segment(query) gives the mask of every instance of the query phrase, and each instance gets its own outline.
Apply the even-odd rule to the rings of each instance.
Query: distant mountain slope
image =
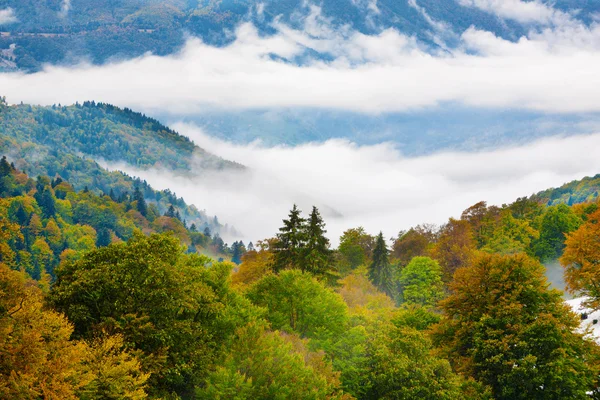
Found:
[[[17,167],[32,176],[42,175],[52,177],[59,176],[69,181],[77,191],[87,188],[100,194],[113,190],[117,196],[133,192],[134,180],[121,172],[110,172],[100,166],[95,160],[100,160],[110,163],[126,163],[142,169],[159,168],[183,174],[190,173],[199,174],[205,171],[228,169],[236,170],[243,169],[241,165],[221,159],[196,146],[191,141],[152,119],[127,109],[120,109],[110,105],[87,102],[82,105],[42,107],[26,105],[8,106],[0,101],[0,154],[6,155]],[[216,231],[221,230],[220,222],[186,203],[169,191],[157,192],[144,182],[140,182],[146,200],[156,203],[160,212],[164,213],[171,204],[181,210],[182,218],[201,226],[207,226]]]
[[[0,10],[9,7],[14,10],[18,22],[0,28],[8,34],[0,36],[0,49],[8,49],[11,44],[16,44],[16,65],[23,70],[36,71],[44,63],[68,62],[81,57],[89,58],[93,63],[102,63],[112,58],[139,56],[149,51],[161,55],[169,54],[179,49],[184,42],[185,33],[191,33],[212,44],[222,45],[232,40],[232,35],[226,34],[242,21],[250,21],[264,33],[272,33],[271,23],[277,18],[291,26],[299,26],[307,12],[307,3],[322,6],[322,11],[334,27],[347,26],[364,33],[375,33],[387,28],[393,28],[433,46],[437,46],[432,37],[432,21],[443,21],[448,30],[460,33],[472,26],[492,32],[509,40],[516,40],[527,32],[528,27],[510,20],[500,20],[495,16],[472,7],[465,7],[456,0],[418,0],[416,5],[426,12],[427,16],[407,0],[326,0],[308,3],[295,0],[71,0],[67,2],[59,0],[42,2],[35,0],[0,0]],[[577,15],[583,22],[592,23],[595,13],[600,12],[600,3],[596,1],[560,0],[551,3],[561,10],[579,10]]]
[[[569,182],[558,188],[553,188],[545,190],[534,195],[532,199],[551,205],[564,203],[569,205],[587,202],[597,201],[600,197],[600,173],[592,177],[586,177],[580,180]]]

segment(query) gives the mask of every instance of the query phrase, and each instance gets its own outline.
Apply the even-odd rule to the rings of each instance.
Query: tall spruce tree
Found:
[[[382,232],[376,237],[376,243],[373,252],[372,264],[369,267],[369,278],[371,281],[378,289],[392,297],[394,297],[394,289],[393,272],[392,267],[389,261],[389,251]]]
[[[300,269],[316,274],[324,274],[329,265],[331,254],[329,240],[323,235],[327,232],[325,229],[325,224],[317,208],[313,206],[308,222],[305,227],[306,231],[306,245],[304,253],[304,259]]]
[[[237,241],[232,244],[232,257],[231,261],[238,265],[242,263],[241,259],[245,251],[245,247],[243,242],[241,241]]]
[[[176,214],[175,209],[172,204],[170,204],[168,209],[164,215],[171,218],[176,218]]]
[[[144,197],[141,191],[137,185],[134,190],[133,199],[135,201],[137,201],[137,210],[144,216],[148,215],[147,214],[147,205],[145,201]]]
[[[304,249],[306,241],[305,219],[301,215],[301,211],[295,204],[289,214],[289,218],[283,220],[284,226],[280,228],[280,232],[277,236],[277,242],[274,250],[275,254],[274,263],[273,267],[275,271],[292,268],[300,268]]]

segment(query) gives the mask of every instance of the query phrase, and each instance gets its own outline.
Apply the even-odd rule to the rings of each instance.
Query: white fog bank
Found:
[[[143,178],[158,189],[169,188],[191,203],[233,226],[244,235],[245,240],[255,240],[273,236],[292,205],[296,202],[306,213],[313,204],[321,209],[328,227],[328,235],[336,245],[343,230],[362,225],[372,234],[382,230],[387,238],[418,223],[443,223],[451,216],[459,216],[464,209],[481,200],[499,205],[569,181],[600,173],[600,134],[545,139],[526,145],[473,153],[461,152],[446,152],[414,158],[406,158],[391,144],[359,146],[344,140],[335,140],[292,147],[264,147],[259,144],[237,145],[212,138],[193,125],[175,124],[174,128],[210,152],[246,165],[250,170],[245,173],[222,172],[206,176],[184,177],[157,170],[143,171],[124,165],[109,166]]]

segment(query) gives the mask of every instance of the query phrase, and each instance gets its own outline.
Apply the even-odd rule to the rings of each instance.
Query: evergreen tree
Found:
[[[104,247],[108,246],[111,242],[111,235],[109,230],[105,228],[103,228],[98,230],[97,235],[96,246],[99,247]]]
[[[212,235],[210,228],[207,226],[206,226],[203,231],[204,236],[208,237],[209,239]]]
[[[49,218],[54,216],[56,212],[55,201],[54,197],[48,189],[45,188],[37,192],[34,196],[38,204],[42,210],[45,218]]]
[[[329,240],[323,235],[326,233],[325,224],[317,208],[313,206],[313,209],[308,220],[308,224],[306,226],[306,245],[303,265],[301,265],[301,269],[316,274],[323,274],[327,269],[329,264],[331,253],[329,249]]]
[[[306,241],[305,236],[306,230],[304,226],[305,220],[301,215],[301,211],[295,204],[289,214],[289,218],[283,220],[284,226],[280,228],[280,232],[277,236],[277,242],[274,251],[275,252],[274,267],[275,271],[297,267],[301,267],[302,255]]]
[[[168,209],[166,213],[165,212],[165,216],[172,218],[174,218],[176,217],[175,210],[172,204],[171,204]]]
[[[197,232],[197,228],[195,224],[196,223],[192,223],[192,225],[191,225],[189,230],[192,232]]]
[[[20,226],[24,226],[28,225],[29,221],[28,215],[27,214],[22,205],[19,205],[19,207],[16,212],[15,215],[16,220]]]
[[[137,202],[137,210],[144,216],[148,215],[147,214],[147,205],[145,201],[144,197],[138,186],[136,186],[134,190],[133,199],[133,200]]]
[[[11,165],[8,162],[6,158],[6,156],[3,156],[1,160],[0,158],[0,176],[2,177],[10,175],[12,171]]]
[[[373,259],[371,264],[369,267],[369,278],[371,281],[378,289],[392,297],[393,297],[393,287],[394,287],[392,266],[389,261],[389,251],[382,232],[376,237],[376,243],[373,252]]]
[[[243,243],[237,241],[233,243],[232,248],[232,257],[231,261],[238,265],[241,264],[241,256],[242,258],[244,248],[243,247]]]

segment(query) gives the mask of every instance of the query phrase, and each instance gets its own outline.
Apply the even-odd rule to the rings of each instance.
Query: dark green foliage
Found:
[[[369,278],[374,285],[381,291],[393,298],[394,296],[394,277],[393,268],[389,261],[389,251],[382,232],[380,232],[376,239],[375,247],[373,251],[372,261],[369,267]]]
[[[303,268],[302,261],[306,238],[305,225],[305,220],[301,215],[301,210],[294,204],[293,208],[290,212],[288,218],[283,220],[284,226],[279,229],[281,231],[277,235],[277,241],[275,251],[274,271],[280,271],[285,269],[298,268]]]
[[[324,236],[326,232],[325,228],[325,224],[317,208],[313,206],[312,211],[308,219],[306,227],[306,243],[304,251],[304,261],[302,265],[306,271],[316,274],[321,275],[325,273],[329,267],[331,260],[331,253],[329,249],[329,240]]]
[[[135,188],[133,196],[133,200],[137,202],[136,206],[138,211],[145,217],[147,216],[147,206],[144,197],[139,188],[139,186],[135,186]]]
[[[232,255],[231,261],[236,264],[241,264],[241,259],[243,255],[246,251],[246,249],[243,242],[241,241],[237,241],[233,243],[231,247]]]
[[[301,216],[301,212],[295,204],[290,212],[288,219],[283,220],[284,226],[280,228],[280,232],[277,236],[277,240],[272,249],[275,254],[273,269],[275,271],[280,271],[286,269],[298,269],[318,275],[324,275],[328,272],[332,259],[332,254],[329,248],[329,240],[323,235],[326,233],[325,224],[317,208],[313,208],[308,220]]]
[[[111,242],[111,235],[109,230],[105,228],[101,228],[97,233],[96,247],[104,247],[108,246]]]

